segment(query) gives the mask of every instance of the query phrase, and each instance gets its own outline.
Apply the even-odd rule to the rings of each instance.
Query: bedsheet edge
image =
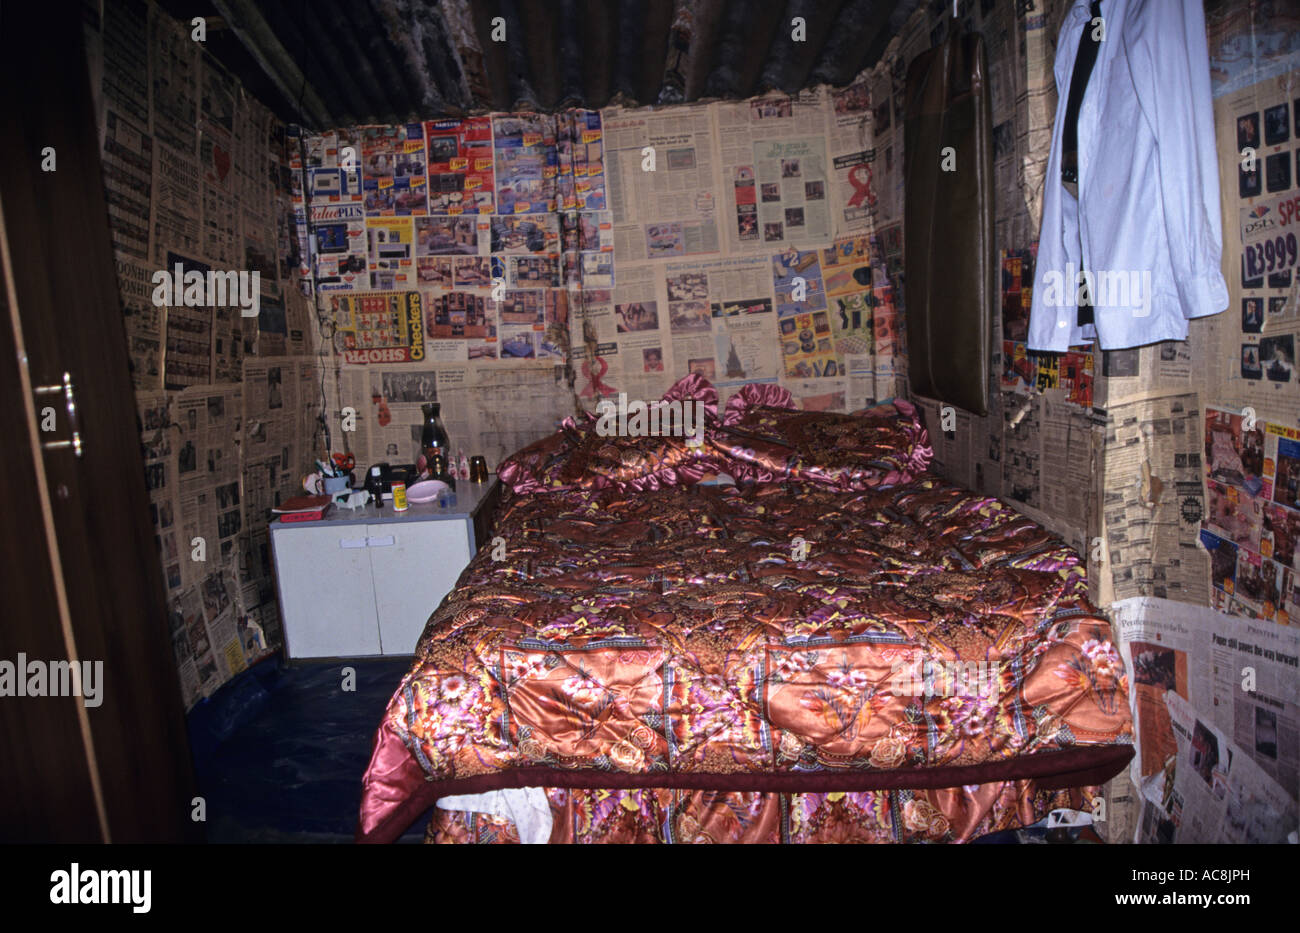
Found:
[[[448,781],[429,782],[403,742],[384,725],[377,736],[375,754],[366,773],[360,819],[355,836],[357,843],[381,844],[395,842],[412,823],[441,797],[519,787],[715,789],[725,791],[804,793],[822,793],[955,787],[1032,778],[1044,791],[1103,784],[1124,769],[1135,754],[1134,746],[1126,744],[1082,746],[978,764],[921,769],[909,769],[760,773],[661,772],[642,774],[600,770],[570,770],[551,768],[521,768]]]

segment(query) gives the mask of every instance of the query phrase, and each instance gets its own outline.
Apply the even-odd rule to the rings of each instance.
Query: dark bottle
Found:
[[[424,421],[421,439],[421,454],[425,457],[428,468],[433,469],[436,457],[441,456],[445,462],[450,458],[448,436],[440,420],[440,403],[433,402],[422,405]],[[444,478],[435,473],[434,478]]]
[[[383,487],[382,471],[381,467],[377,465],[370,468],[365,483],[365,487],[371,494],[372,498],[372,502],[375,508],[382,508],[383,500],[382,485]]]

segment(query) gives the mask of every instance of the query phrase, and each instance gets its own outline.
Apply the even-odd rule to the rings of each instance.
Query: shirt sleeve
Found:
[[[1202,0],[1136,0],[1131,8],[1123,36],[1139,104],[1156,138],[1159,184],[1171,261],[1185,318],[1216,314],[1228,306],[1228,292],[1222,273],[1222,220],[1207,39]]]

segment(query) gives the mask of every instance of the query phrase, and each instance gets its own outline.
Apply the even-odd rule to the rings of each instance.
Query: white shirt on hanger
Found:
[[[1028,336],[1030,350],[1060,351],[1096,338],[1104,351],[1187,337],[1187,320],[1223,311],[1229,295],[1221,270],[1222,241],[1219,184],[1206,30],[1201,0],[1102,0],[1103,38],[1078,116],[1078,200],[1067,191],[1061,180],[1062,136],[1071,77],[1083,30],[1092,28],[1088,0],[1076,0],[1063,21],[1054,69],[1059,99],[1048,165]],[[1091,295],[1096,325],[1077,326],[1077,303],[1082,286]]]

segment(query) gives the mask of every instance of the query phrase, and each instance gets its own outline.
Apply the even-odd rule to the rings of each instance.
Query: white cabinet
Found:
[[[305,522],[286,525],[272,534],[276,574],[288,657],[346,657],[381,654],[374,592],[371,554],[366,542],[367,526],[347,527]]]
[[[413,523],[369,526],[371,565],[381,654],[412,654],[429,616],[452,588],[471,556],[471,529],[467,523],[426,521]]]
[[[405,513],[394,513],[390,505],[347,512],[336,507],[326,519],[311,522],[271,523],[271,539],[288,659],[411,655],[428,619],[453,586],[477,547],[495,500],[493,483],[480,485],[459,482],[455,507],[439,509],[436,504],[413,505]]]

